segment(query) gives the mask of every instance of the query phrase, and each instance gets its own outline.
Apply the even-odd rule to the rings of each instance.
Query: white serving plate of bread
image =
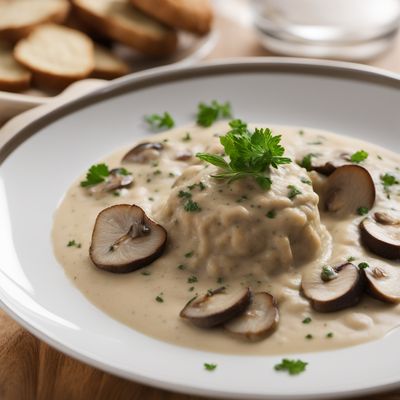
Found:
[[[0,0],[0,124],[15,115],[32,107],[43,104],[57,96],[72,83],[89,78],[112,79],[145,69],[173,63],[191,63],[204,57],[213,47],[216,41],[216,34],[212,29],[213,12],[209,0],[199,0],[195,2],[187,0],[154,0],[150,1],[128,0]]]

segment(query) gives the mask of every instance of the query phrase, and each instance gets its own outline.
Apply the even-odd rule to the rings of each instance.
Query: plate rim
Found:
[[[215,75],[229,73],[271,72],[304,73],[359,80],[400,89],[400,75],[373,67],[344,62],[319,60],[295,59],[287,59],[280,57],[270,57],[266,58],[237,58],[213,61],[193,66],[174,65],[161,67],[118,79],[105,86],[79,98],[72,99],[43,116],[36,119],[21,129],[14,132],[4,140],[0,139],[0,170],[2,164],[13,151],[28,138],[38,132],[44,127],[65,116],[71,114],[75,111],[112,97],[146,87],[159,85],[160,83],[187,79],[194,77]],[[43,331],[36,327],[29,316],[22,316],[23,312],[14,309],[7,299],[0,298],[0,306],[11,317],[35,336],[54,348],[71,357],[94,367],[129,380],[138,380],[142,383],[163,389],[204,396],[212,396],[220,398],[227,398],[227,393],[209,390],[205,391],[195,387],[174,384],[155,378],[129,373],[121,369],[115,368],[105,362],[97,360],[89,355],[81,353],[49,336]],[[400,387],[400,378],[398,382],[384,383],[378,386],[334,392],[326,394],[280,395],[273,395],[277,399],[305,399],[340,398],[351,396],[358,396],[391,390]],[[229,394],[229,398],[241,398],[242,394]],[[253,398],[270,398],[268,396],[252,397]]]

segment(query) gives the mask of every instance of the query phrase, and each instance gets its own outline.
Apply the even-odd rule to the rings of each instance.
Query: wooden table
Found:
[[[62,354],[39,340],[22,328],[4,313],[0,310],[0,400],[137,400],[195,400],[199,397],[176,394],[148,387],[116,377],[86,365]],[[227,19],[219,18],[216,25],[220,33],[219,41],[209,59],[242,56],[266,56],[270,55],[259,45],[252,30],[247,27],[242,27],[239,36],[237,24]],[[392,50],[373,61],[369,64],[380,67],[400,73],[400,35]],[[384,400],[400,400],[400,391],[394,393],[374,396],[367,399]]]

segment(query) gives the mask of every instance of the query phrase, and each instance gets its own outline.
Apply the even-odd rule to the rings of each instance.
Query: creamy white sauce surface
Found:
[[[314,191],[323,186],[325,178],[292,164],[271,172],[272,188],[268,195],[261,193],[249,179],[229,185],[208,176],[215,170],[193,157],[185,161],[176,160],[181,154],[203,152],[222,152],[218,136],[228,132],[228,123],[222,122],[206,129],[195,126],[188,126],[145,138],[143,142],[162,142],[165,147],[159,158],[145,164],[121,163],[123,155],[136,144],[118,151],[103,160],[111,168],[123,166],[133,174],[134,182],[131,188],[98,196],[91,195],[78,184],[84,179],[84,174],[68,190],[54,217],[53,240],[55,254],[66,273],[89,300],[112,317],[147,335],[182,346],[217,352],[258,355],[325,350],[353,345],[379,338],[400,324],[400,306],[388,305],[365,295],[357,306],[339,312],[324,314],[313,311],[308,302],[299,292],[302,274],[326,264],[339,265],[354,256],[354,263],[367,262],[371,267],[386,263],[397,267],[396,262],[381,259],[365,250],[360,243],[358,225],[363,217],[356,215],[341,220],[320,209],[318,214],[318,196]],[[166,227],[169,236],[166,252],[149,266],[127,274],[115,274],[99,270],[89,259],[89,250],[94,223],[100,211],[114,204],[135,204],[143,208],[148,216]],[[267,291],[274,296],[279,306],[280,320],[277,330],[264,340],[254,343],[245,342],[230,336],[221,328],[207,330],[197,328],[179,317],[179,312],[192,297],[224,285],[230,291],[247,285],[255,291]],[[344,152],[351,154],[363,148],[370,155],[361,165],[368,169],[375,182],[377,194],[374,209],[397,207],[400,187],[393,186],[390,200],[385,194],[379,176],[389,172],[397,177],[400,156],[365,142],[317,130],[270,126],[275,134],[281,134],[286,153],[293,160],[300,160],[308,153],[318,154],[321,159],[332,160]],[[206,189],[193,188],[193,199],[201,206],[201,211],[193,213],[186,212],[178,190],[201,181]],[[291,183],[303,192],[292,200],[288,198],[288,187]],[[81,244],[80,248],[66,246],[71,239]],[[276,213],[275,218],[268,218],[267,213],[273,209]],[[302,323],[306,317],[312,318],[310,323]],[[157,296],[162,297],[163,302],[156,301]],[[306,182],[312,180],[313,186]]]

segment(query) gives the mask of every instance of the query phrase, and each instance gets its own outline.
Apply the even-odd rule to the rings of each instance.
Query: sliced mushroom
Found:
[[[89,191],[94,194],[103,193],[109,192],[124,187],[128,187],[132,184],[133,180],[133,176],[129,173],[127,174],[125,169],[115,168],[111,170],[109,175],[104,182],[98,184],[90,187]]]
[[[188,320],[198,327],[205,328],[209,328],[223,324],[243,312],[251,302],[251,293],[249,288],[244,288],[236,292],[228,293],[221,289],[207,293],[207,294],[188,302],[180,313],[180,317]]]
[[[380,266],[370,267],[364,269],[367,285],[368,292],[374,297],[382,301],[390,303],[400,303],[400,272],[398,268],[388,265],[384,265]]]
[[[177,153],[176,158],[176,160],[181,161],[186,161],[190,160],[193,156],[193,153],[191,151],[187,150],[183,151],[181,151]]]
[[[97,217],[92,235],[91,245],[89,251],[90,257],[93,263],[101,269],[116,273],[124,273],[133,271],[149,264],[159,257],[160,257],[164,250],[167,238],[167,232],[162,226],[149,219],[140,207],[133,205],[123,205],[112,206],[100,212]]]
[[[148,142],[139,144],[125,154],[121,161],[124,163],[145,163],[159,158],[160,154],[164,147],[162,143],[156,142]]]
[[[258,292],[253,295],[250,305],[247,308],[243,313],[226,323],[224,327],[227,331],[241,338],[253,341],[262,339],[273,332],[279,321],[279,312],[273,296],[265,292]]]
[[[349,163],[350,161],[348,153],[341,153],[332,160],[323,162],[319,157],[310,157],[310,165],[308,170],[313,170],[323,175],[328,176],[330,175],[339,167]]]
[[[369,209],[373,207],[375,200],[375,186],[370,174],[365,168],[357,165],[344,165],[336,169],[329,177],[326,182],[325,205],[327,210],[342,216],[353,213],[356,213],[359,208],[363,207]]]
[[[315,270],[311,273],[303,277],[301,285],[301,290],[305,297],[309,299],[311,305],[316,311],[323,312],[332,312],[353,306],[358,303],[361,298],[364,287],[364,280],[361,271],[354,264],[347,263],[334,268],[336,275],[332,279],[324,281],[321,277],[322,270]]]
[[[371,218],[365,218],[360,224],[361,241],[370,251],[379,256],[389,259],[400,259],[400,225],[384,225]]]
[[[375,220],[379,223],[385,225],[400,225],[400,212],[395,210],[392,210],[388,211],[383,211],[375,212],[374,215]]]

